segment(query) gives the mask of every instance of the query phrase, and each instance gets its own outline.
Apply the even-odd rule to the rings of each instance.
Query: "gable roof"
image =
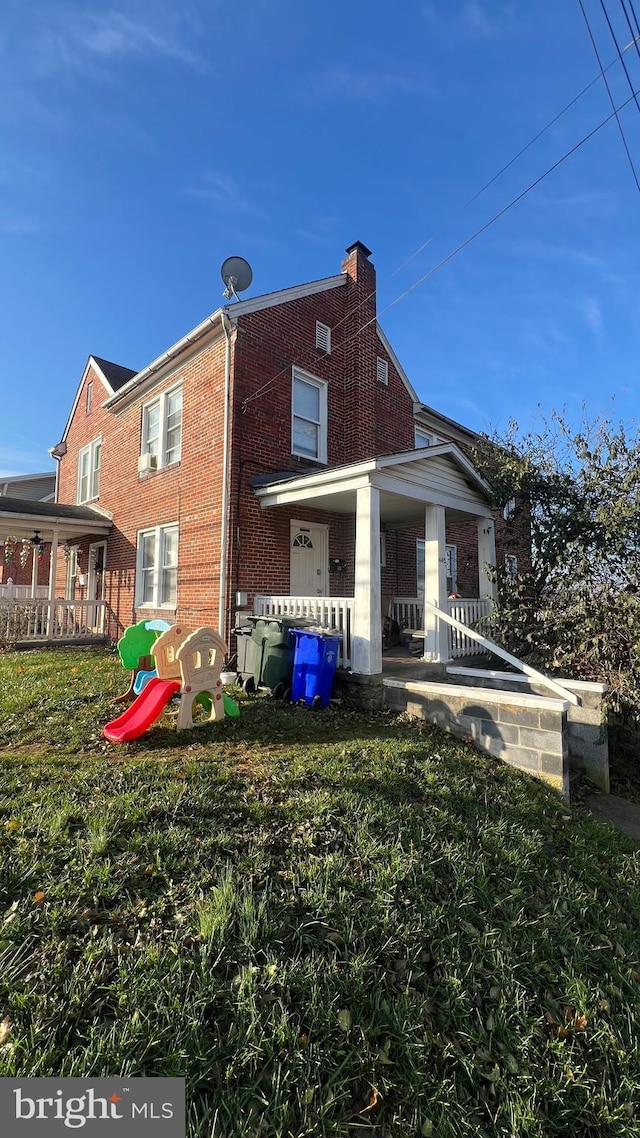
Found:
[[[111,388],[113,392],[117,391],[137,373],[136,369],[131,369],[96,356],[92,354],[89,358],[97,367]]]

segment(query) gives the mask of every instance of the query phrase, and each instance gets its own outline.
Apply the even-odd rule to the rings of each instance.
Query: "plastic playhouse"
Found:
[[[159,717],[172,698],[179,695],[179,706],[176,726],[178,731],[194,728],[193,712],[195,702],[203,704],[209,716],[203,722],[220,721],[226,714],[239,715],[237,704],[223,692],[220,674],[228,647],[217,632],[204,626],[190,632],[181,625],[167,626],[158,636],[157,622],[142,622],[126,631],[118,645],[124,666],[133,667],[132,681],[127,695],[139,688],[139,693],[124,713],[103,727],[104,737],[113,742],[127,742],[140,737]],[[142,625],[157,638],[150,641],[142,632]],[[136,656],[137,648],[142,649],[142,655]],[[140,669],[142,660],[147,667]]]

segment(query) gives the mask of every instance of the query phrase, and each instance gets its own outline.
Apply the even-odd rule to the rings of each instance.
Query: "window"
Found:
[[[316,348],[321,351],[330,354],[331,350],[331,328],[325,324],[319,321],[316,321]]]
[[[518,573],[518,559],[516,555],[506,554],[505,559],[505,568],[507,577],[511,580],[515,580]]]
[[[142,606],[175,608],[177,603],[178,529],[177,525],[173,524],[168,526],[162,526],[149,530],[138,532],[138,560],[136,580],[136,605]]]
[[[152,460],[149,467],[160,468],[181,460],[182,409],[182,386],[163,393],[159,398],[143,406],[141,455],[150,455]]]
[[[457,588],[457,546],[453,544],[447,544],[445,548],[446,568],[446,589],[448,594],[455,592]],[[425,551],[425,543],[423,539],[419,539],[416,543],[417,595],[421,599],[424,595]]]
[[[388,361],[381,357],[377,357],[376,373],[378,382],[388,386]]]
[[[65,597],[73,600],[76,596],[76,590],[78,574],[78,560],[79,546],[73,546],[69,548],[66,570],[65,593]]]
[[[380,565],[382,568],[386,567],[386,532],[381,530],[380,535]]]
[[[92,409],[93,397],[93,381],[88,381],[86,389],[86,414],[90,413]]]
[[[326,383],[294,368],[292,390],[292,454],[326,463],[327,457],[327,387]]]
[[[77,485],[77,503],[83,503],[99,497],[100,487],[101,439],[95,439],[87,446],[81,449],[78,454]]]
[[[415,449],[419,449],[425,447],[435,445],[435,436],[416,426],[415,428],[414,439]]]
[[[508,501],[505,505],[503,509],[503,517],[506,522],[512,517],[515,512],[516,508],[516,499],[512,497]]]

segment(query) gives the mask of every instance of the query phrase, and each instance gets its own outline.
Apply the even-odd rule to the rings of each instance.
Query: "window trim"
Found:
[[[291,396],[291,453],[306,460],[323,464],[327,463],[327,431],[328,403],[327,396],[328,386],[327,382],[304,371],[300,367],[293,366],[292,371]],[[295,449],[294,432],[294,423],[296,418],[308,422],[317,422],[295,413],[295,394],[296,380],[317,388],[319,392],[319,413],[320,417],[317,423],[318,429],[318,452],[316,456],[311,455],[307,452]]]
[[[136,608],[171,611],[175,612],[177,608],[177,593],[179,558],[179,523],[176,521],[152,527],[148,527],[137,531],[136,559],[135,602]],[[162,574],[164,555],[164,545],[167,531],[173,530],[177,533],[176,576],[176,602],[172,603],[161,600]],[[142,562],[144,538],[149,535],[154,536],[153,589],[153,598],[147,601],[143,600],[143,566]]]
[[[517,554],[507,553],[505,555],[505,572],[508,579],[514,581],[518,575],[518,558]]]
[[[424,449],[431,446],[437,445],[437,439],[434,434],[418,424],[414,424],[414,449]],[[419,443],[417,435],[419,435],[430,440],[425,443]]]
[[[76,504],[82,504],[100,499],[101,464],[102,436],[99,436],[78,450],[77,461],[77,467]],[[88,456],[87,485],[87,496],[82,498],[81,487],[83,476],[81,472],[84,455]],[[96,453],[98,457],[98,463],[96,467]],[[91,492],[95,489],[95,493]]]
[[[149,448],[147,417],[149,410],[156,406],[159,406],[158,439],[158,452],[156,456],[157,461],[154,469],[160,470],[181,462],[182,454],[184,400],[181,406],[180,421],[180,445],[178,457],[167,461],[167,435],[168,407],[171,397],[179,392],[183,395],[183,381],[181,380],[164,391],[143,403],[141,413],[140,446],[140,457],[153,453]]]
[[[457,592],[457,544],[448,542],[445,545],[445,557],[452,558],[450,562],[453,572],[450,576],[447,572],[447,593]],[[424,579],[421,580],[418,574],[418,565],[419,559],[418,554],[419,546],[423,547],[422,559],[424,564],[424,554],[425,538],[418,538],[416,541],[416,597],[423,598]],[[448,581],[451,581],[451,586],[449,587]]]

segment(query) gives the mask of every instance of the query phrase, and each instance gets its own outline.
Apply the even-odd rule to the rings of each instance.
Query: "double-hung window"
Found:
[[[151,456],[150,468],[159,468],[167,466],[179,461],[181,457],[182,413],[182,386],[170,390],[143,406],[141,454]]]
[[[292,454],[322,462],[327,462],[327,383],[294,367],[292,386]]]
[[[157,608],[165,607],[175,609],[177,602],[178,536],[178,525],[172,524],[138,532],[138,556],[136,602],[137,606],[147,606]]]
[[[101,440],[97,438],[78,452],[77,480],[77,503],[83,503],[98,498],[100,493]]]

